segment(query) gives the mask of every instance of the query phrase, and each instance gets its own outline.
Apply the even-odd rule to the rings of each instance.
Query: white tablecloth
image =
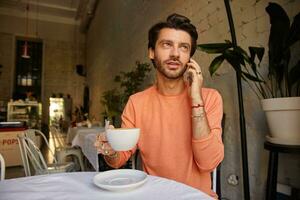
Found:
[[[148,176],[148,179],[146,183],[140,187],[130,191],[124,192],[114,192],[103,190],[93,184],[93,177],[99,172],[76,172],[74,173],[66,173],[47,175],[36,176],[0,181],[0,200],[77,200],[141,200],[214,200],[211,197],[200,191],[186,185],[170,180],[153,176]]]
[[[81,146],[82,151],[83,153],[89,161],[93,167],[96,171],[99,171],[99,162],[97,149],[94,146],[94,145],[96,138],[97,134],[89,134],[84,137],[84,140],[85,138],[83,146]]]
[[[90,127],[92,128],[84,127],[70,127],[68,130],[66,138],[66,142],[69,144],[71,144],[74,139],[78,133],[83,133],[81,134],[88,133],[100,132],[104,131],[104,128],[102,127]]]
[[[72,141],[72,146],[79,146],[81,149],[86,158],[87,158],[96,171],[98,171],[99,170],[98,155],[96,148],[94,147],[94,143],[96,139],[96,135],[99,133],[104,131],[104,128],[102,127],[97,127],[93,128],[72,128],[76,130],[72,130],[76,133]]]

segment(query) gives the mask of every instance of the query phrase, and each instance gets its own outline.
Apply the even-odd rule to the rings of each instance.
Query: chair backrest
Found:
[[[221,164],[219,164],[219,166],[213,170],[212,175],[212,190],[217,194],[220,199],[222,198],[221,193],[221,174],[220,176],[221,170]],[[225,126],[226,115],[224,112],[221,123],[222,131],[222,141],[223,141],[225,130],[224,132]]]
[[[30,138],[25,135],[18,135],[19,145],[20,143],[20,149],[22,149],[24,156],[27,161],[29,160],[33,167],[36,173],[37,172],[42,172],[47,173],[48,171],[48,167],[44,158],[40,150],[36,145]]]
[[[40,144],[38,143],[42,142],[38,139],[41,138],[38,136],[41,136],[44,141],[48,144],[48,141],[46,137],[40,130],[34,129],[28,129],[24,131],[24,134],[33,141],[34,141],[37,146],[39,147]]]
[[[30,138],[33,142],[34,140],[35,145],[37,146],[38,141],[36,136],[39,135],[41,136],[46,145],[46,147],[49,151],[54,160],[54,162],[57,162],[56,157],[55,159],[54,153],[51,148],[47,138],[44,133],[37,129],[27,129],[24,133],[27,138]]]
[[[0,181],[5,179],[5,161],[2,155],[1,154],[0,152],[0,169],[1,167],[0,171],[1,169],[0,177]]]
[[[28,158],[26,153],[26,149],[24,145],[22,140],[19,138],[24,137],[24,134],[19,134],[17,137],[21,156],[24,169],[25,173],[25,176],[31,176],[31,172]]]
[[[212,173],[212,189],[216,194],[217,190],[217,168],[215,168]]]

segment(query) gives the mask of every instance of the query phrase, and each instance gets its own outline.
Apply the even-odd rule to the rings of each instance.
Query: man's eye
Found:
[[[170,43],[166,42],[162,44],[164,48],[165,47],[170,47],[172,45]]]
[[[182,48],[181,49],[185,50],[183,51],[188,51],[189,50],[189,46],[185,45],[184,45],[180,47]]]

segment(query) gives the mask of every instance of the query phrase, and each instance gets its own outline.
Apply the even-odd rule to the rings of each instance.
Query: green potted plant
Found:
[[[270,130],[270,135],[266,138],[270,141],[274,143],[294,145],[300,145],[300,125],[299,121],[300,117],[300,59],[292,53],[293,45],[300,40],[300,12],[295,16],[293,22],[290,27],[290,21],[286,13],[282,7],[275,3],[269,3],[266,10],[270,17],[271,27],[269,39],[269,86],[271,90],[271,97],[261,100],[262,107],[266,114],[267,120]],[[291,56],[294,56],[294,59],[298,59],[294,65],[290,64]]]
[[[104,112],[101,114],[104,116],[104,120],[107,119],[111,121],[114,125],[115,117],[119,115],[120,115],[122,111],[121,108],[121,97],[122,99],[120,92],[116,89],[111,89],[113,90],[108,90],[103,92],[101,99],[101,103],[104,107]]]
[[[209,67],[210,74],[214,75],[222,64],[224,60],[228,61],[234,69],[239,71],[242,79],[246,81],[254,92],[261,100],[262,106],[265,111],[270,131],[270,136],[266,136],[268,140],[275,143],[286,144],[300,144],[300,125],[299,121],[300,117],[300,60],[296,60],[295,64],[291,65],[290,60],[293,55],[291,51],[295,44],[300,38],[300,12],[295,16],[292,24],[290,27],[290,21],[286,13],[282,7],[275,3],[269,3],[266,10],[270,18],[271,26],[268,45],[269,53],[268,76],[266,78],[260,74],[259,69],[260,63],[264,54],[264,48],[258,47],[249,47],[249,54],[239,46],[234,46],[229,40],[224,43],[202,44],[198,45],[199,49],[205,52],[213,54],[219,54],[212,62]],[[256,57],[258,58],[256,63]]]
[[[125,106],[130,96],[131,95],[142,90],[143,89],[142,84],[146,78],[147,78],[148,74],[151,70],[150,64],[146,63],[142,63],[136,60],[136,65],[132,71],[126,72],[121,71],[119,75],[115,76],[114,81],[119,84],[119,89],[113,88],[115,89],[108,90],[103,92],[101,100],[101,103],[104,107],[104,112],[102,113],[104,117],[110,119],[115,126],[120,126],[121,122],[120,117]]]

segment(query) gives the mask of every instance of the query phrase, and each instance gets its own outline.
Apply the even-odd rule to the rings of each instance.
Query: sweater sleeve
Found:
[[[131,99],[129,99],[124,109],[121,117],[122,119],[122,128],[134,128],[135,126],[135,116],[134,107]],[[114,162],[107,162],[108,165],[114,168],[119,168],[125,164],[131,156],[132,155],[133,155],[136,150],[136,146],[134,149],[127,151],[120,151],[119,154],[119,158],[114,160]]]
[[[218,166],[223,159],[224,155],[224,146],[222,140],[222,129],[221,124],[223,113],[223,107],[221,95],[217,91],[213,90],[214,92],[208,96],[205,102],[205,107],[206,115],[211,131],[208,136],[198,139],[192,139],[192,146],[195,162],[196,160],[197,165],[201,171],[211,171]]]

